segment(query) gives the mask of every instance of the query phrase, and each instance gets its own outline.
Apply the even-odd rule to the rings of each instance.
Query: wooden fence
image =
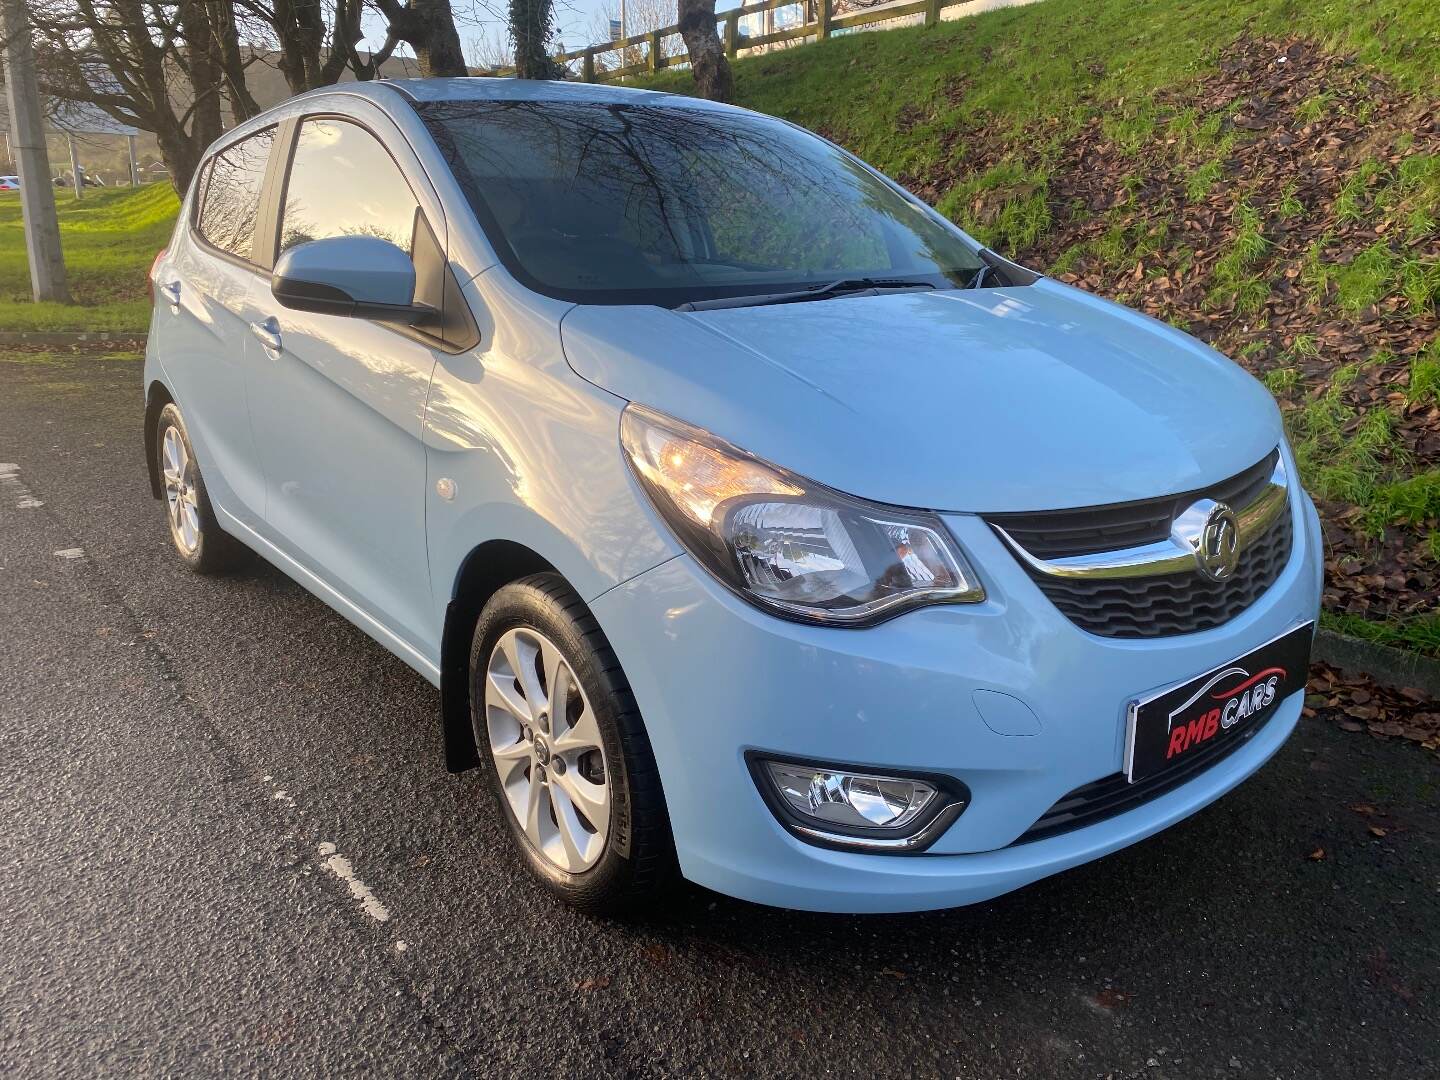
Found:
[[[836,16],[832,15],[832,0],[761,0],[717,14],[717,27],[729,58],[734,58],[743,50],[803,39],[824,40],[839,31],[921,15],[925,26],[938,24],[942,9],[971,2],[967,0],[917,0]],[[680,34],[678,24],[649,32],[557,54],[556,61],[567,65],[579,62],[578,76],[585,82],[607,82],[675,66],[688,66],[688,56],[682,47],[673,55],[666,56],[666,45]],[[766,34],[741,36],[740,20],[746,16],[789,7],[801,7],[807,21]],[[644,49],[642,61],[624,64],[625,50]],[[609,65],[597,62],[597,57],[606,57],[614,52],[622,62]],[[490,73],[502,76],[513,72],[513,68],[501,68]]]

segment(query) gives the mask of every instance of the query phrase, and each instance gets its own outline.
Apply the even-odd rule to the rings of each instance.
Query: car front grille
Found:
[[[1261,540],[1244,553],[1239,569],[1230,579],[1215,582],[1195,572],[1142,578],[1104,580],[1058,579],[1032,574],[1049,600],[1077,626],[1093,634],[1116,638],[1150,638],[1193,633],[1220,626],[1248,608],[1276,581],[1288,560],[1292,542],[1292,526],[1287,513]]]
[[[1238,508],[1250,502],[1268,481],[1278,460],[1278,449],[1250,468],[1213,486],[1167,497],[1077,509],[987,516],[989,523],[1003,527],[1012,539],[1037,558],[1052,559],[1136,546],[1166,539],[1175,518],[1196,499],[1205,496]]]
[[[1054,605],[1077,626],[1090,633],[1113,638],[1142,639],[1194,633],[1220,626],[1248,608],[1277,580],[1290,558],[1293,536],[1288,506],[1265,533],[1252,541],[1242,553],[1234,575],[1218,583],[1196,571],[1131,577],[1058,577],[1022,562],[1027,572]],[[987,520],[1034,557],[1047,560],[1098,553],[1164,541],[1176,517],[1198,498],[1209,498],[1239,508],[1247,505],[1263,491],[1277,463],[1277,451],[1254,466],[1210,488],[1152,500],[1074,510],[988,516]]]
[[[1078,787],[1063,797],[1013,843],[1021,844],[1040,840],[1084,827],[1129,811],[1176,788],[1235,752],[1263,729],[1270,716],[1267,712],[1258,722],[1235,737],[1217,740],[1212,745],[1199,749],[1191,760],[1147,779],[1129,783],[1122,772]]]

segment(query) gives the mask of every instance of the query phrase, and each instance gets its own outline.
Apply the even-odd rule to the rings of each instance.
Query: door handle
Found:
[[[261,322],[250,322],[250,330],[255,337],[269,352],[278,353],[282,351],[283,343],[278,321],[272,315]]]
[[[179,281],[173,281],[160,284],[158,289],[168,304],[173,307],[178,307],[180,303],[181,285]]]

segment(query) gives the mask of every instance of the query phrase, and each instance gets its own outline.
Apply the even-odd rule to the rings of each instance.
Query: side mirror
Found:
[[[367,236],[343,236],[305,242],[283,252],[273,268],[271,292],[284,307],[317,313],[411,323],[434,313],[429,306],[414,303],[416,272],[410,256],[390,242]]]

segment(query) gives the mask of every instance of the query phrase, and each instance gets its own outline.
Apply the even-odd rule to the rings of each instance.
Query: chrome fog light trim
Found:
[[[797,839],[820,846],[848,850],[898,854],[921,852],[949,827],[969,804],[969,789],[952,777],[906,770],[886,769],[769,755],[753,750],[746,758],[761,795],[780,823]]]

